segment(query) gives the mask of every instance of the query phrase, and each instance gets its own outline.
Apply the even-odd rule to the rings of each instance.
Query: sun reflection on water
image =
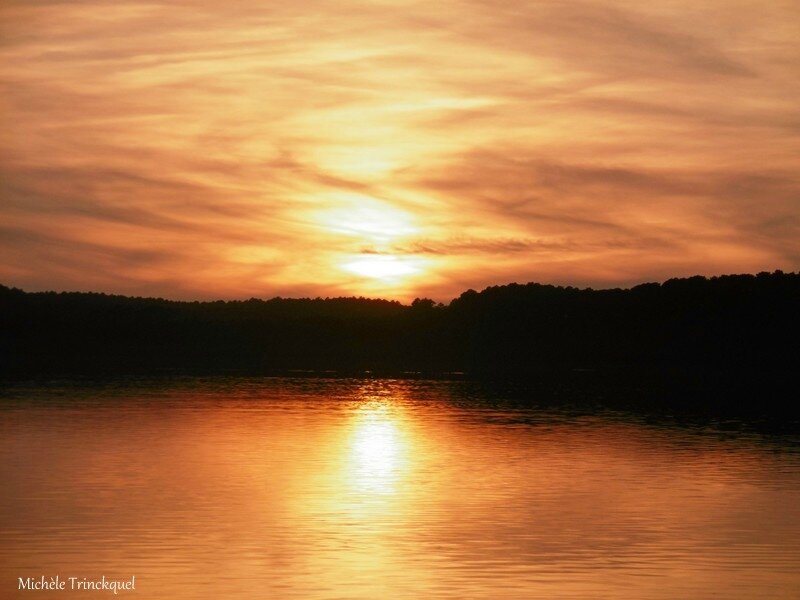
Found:
[[[357,410],[353,426],[348,467],[348,478],[355,491],[364,494],[393,494],[406,465],[408,448],[402,427],[402,421],[397,413],[397,408],[388,402],[372,400],[365,403]]]

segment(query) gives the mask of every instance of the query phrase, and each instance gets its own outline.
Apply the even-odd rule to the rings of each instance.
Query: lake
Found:
[[[621,599],[800,598],[800,448],[797,434],[767,432],[735,420],[679,419],[674,416],[539,400],[534,392],[496,390],[471,382],[354,379],[198,378],[6,385],[0,399],[0,528],[0,598],[108,598],[111,591],[18,591],[18,578],[135,580],[135,591],[120,591],[121,598],[219,599],[530,598]]]

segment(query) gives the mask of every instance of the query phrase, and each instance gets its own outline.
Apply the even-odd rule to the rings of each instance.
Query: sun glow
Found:
[[[423,270],[421,259],[394,256],[390,255],[364,255],[342,265],[343,270],[365,277],[384,280],[394,280],[419,273]]]
[[[350,282],[356,292],[365,293],[401,294],[409,279],[427,274],[431,266],[431,261],[424,257],[406,253],[403,248],[423,232],[414,214],[395,204],[366,195],[350,193],[335,193],[325,198],[326,203],[334,206],[314,213],[315,226],[336,237],[342,250],[330,263],[337,270],[357,276],[362,281]]]
[[[318,212],[316,219],[318,225],[330,232],[357,239],[360,243],[375,244],[385,244],[398,238],[417,234],[419,229],[410,213],[389,203],[366,196],[348,194],[333,196],[330,200],[337,207]]]

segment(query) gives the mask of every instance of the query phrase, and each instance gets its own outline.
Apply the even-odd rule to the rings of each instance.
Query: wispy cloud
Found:
[[[180,297],[377,294],[406,299],[425,294],[444,300],[467,287],[536,279],[576,285],[618,285],[678,275],[800,267],[800,86],[796,58],[800,52],[800,8],[795,2],[742,0],[649,5],[631,1],[451,0],[445,2],[326,0],[291,3],[123,0],[112,5],[94,0],[9,0],[0,9],[0,280],[29,289],[86,289]],[[387,254],[406,265],[401,276],[375,276]],[[378,263],[354,273],[348,266],[371,254]]]

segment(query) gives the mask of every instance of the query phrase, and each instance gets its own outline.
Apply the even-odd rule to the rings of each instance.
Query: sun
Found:
[[[343,264],[342,268],[347,271],[365,277],[383,280],[394,280],[416,274],[422,271],[422,265],[420,259],[412,257],[402,257],[391,255],[362,255],[357,258]]]
[[[363,292],[396,293],[407,285],[410,279],[423,276],[430,267],[431,262],[428,258],[405,251],[409,240],[422,234],[422,226],[413,212],[391,202],[366,195],[348,192],[336,192],[327,195],[324,199],[328,207],[314,213],[314,222],[317,227],[338,238],[337,244],[342,246],[340,251],[331,253],[332,263],[336,269],[356,276],[361,281],[349,283],[355,288]]]

